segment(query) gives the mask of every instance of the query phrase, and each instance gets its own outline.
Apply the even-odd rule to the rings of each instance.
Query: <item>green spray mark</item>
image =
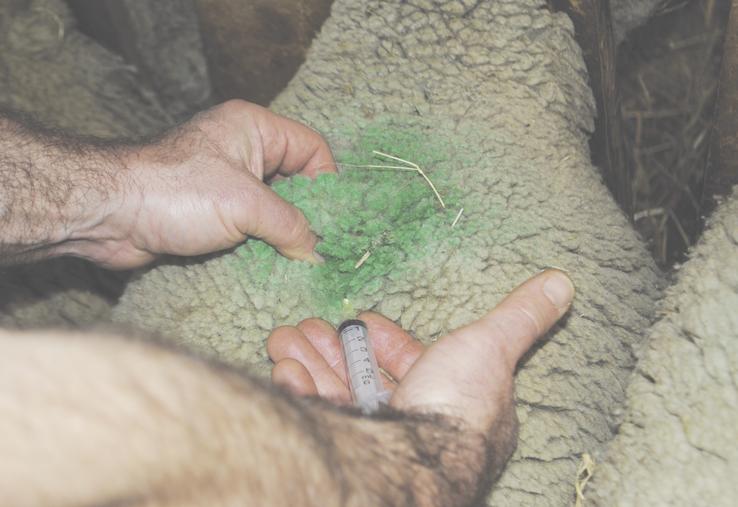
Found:
[[[451,150],[423,130],[397,127],[388,123],[376,123],[359,133],[345,130],[345,137],[356,141],[350,148],[336,152],[337,161],[346,165],[340,174],[323,174],[313,181],[300,176],[276,183],[273,188],[284,198],[298,206],[305,214],[314,229],[322,238],[317,250],[326,260],[323,265],[301,268],[310,271],[304,274],[291,269],[280,269],[282,263],[288,263],[266,245],[250,242],[236,252],[250,268],[253,281],[264,283],[278,270],[288,272],[308,283],[315,307],[326,316],[340,313],[344,299],[351,300],[357,296],[370,297],[381,289],[388,276],[400,270],[406,261],[426,255],[429,244],[453,238],[462,227],[452,230],[450,226],[459,209],[460,193],[449,184]],[[350,168],[348,164],[394,165],[372,155],[374,149],[414,162],[424,169],[446,201],[447,209],[443,209],[425,180],[417,172],[359,168]],[[356,263],[368,252],[369,256],[357,270]]]

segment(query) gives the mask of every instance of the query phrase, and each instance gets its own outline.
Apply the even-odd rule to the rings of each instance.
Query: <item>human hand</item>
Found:
[[[517,424],[513,398],[513,375],[518,361],[568,310],[574,294],[573,284],[563,272],[551,269],[535,276],[517,288],[492,311],[477,321],[454,331],[427,348],[389,320],[375,313],[364,313],[358,317],[366,323],[379,366],[393,378],[384,378],[385,385],[392,393],[390,406],[402,412],[443,415],[462,421],[469,430],[488,435],[497,449],[506,449],[508,458],[515,446]],[[300,396],[320,396],[339,404],[349,404],[351,400],[339,341],[335,329],[320,319],[308,319],[293,327],[281,327],[274,330],[268,339],[267,348],[270,357],[275,363],[272,373],[273,382]]]
[[[303,214],[272,191],[264,181],[299,173],[313,178],[320,172],[335,172],[335,164],[328,145],[318,133],[299,123],[277,115],[257,105],[235,99],[205,111],[153,144],[127,151],[123,157],[128,169],[120,174],[123,197],[96,231],[94,241],[87,246],[86,255],[99,263],[112,268],[131,268],[146,264],[161,254],[189,256],[203,254],[235,246],[250,236],[263,239],[288,258],[311,261],[318,260],[313,250],[317,240]]]

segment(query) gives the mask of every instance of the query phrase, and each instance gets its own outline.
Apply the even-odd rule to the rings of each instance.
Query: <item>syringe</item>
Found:
[[[367,414],[377,411],[380,405],[388,402],[391,393],[384,389],[377,362],[370,343],[366,324],[360,320],[352,319],[344,322],[339,326],[338,331],[344,357],[351,394],[355,405],[361,409],[363,413]]]

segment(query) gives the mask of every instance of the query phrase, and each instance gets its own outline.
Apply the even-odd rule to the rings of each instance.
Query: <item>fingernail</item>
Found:
[[[567,308],[571,302],[575,291],[573,284],[567,275],[558,270],[553,270],[543,285],[543,291],[546,296],[556,308],[561,309]]]
[[[324,257],[318,253],[314,251],[313,250],[312,254],[314,261],[315,264],[323,264],[325,261]]]
[[[560,271],[568,275],[570,274],[568,270],[564,268],[557,266],[553,265],[549,265],[542,268],[539,272],[539,273],[543,273],[544,272],[552,269]]]

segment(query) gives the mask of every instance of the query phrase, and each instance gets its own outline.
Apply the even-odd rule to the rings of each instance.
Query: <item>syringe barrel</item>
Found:
[[[370,413],[378,410],[380,403],[388,402],[389,394],[384,388],[381,376],[368,334],[368,328],[363,321],[356,319],[344,321],[339,327],[338,331],[344,357],[351,395],[355,405],[361,408],[364,413]]]

